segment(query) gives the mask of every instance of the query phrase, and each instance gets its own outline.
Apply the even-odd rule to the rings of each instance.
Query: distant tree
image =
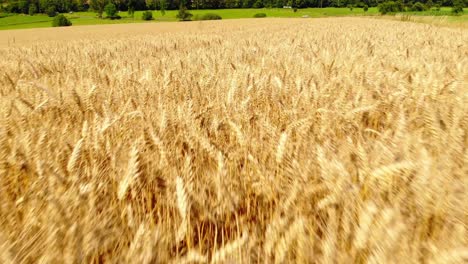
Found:
[[[50,17],[54,17],[58,14],[57,13],[55,6],[49,6],[46,11],[47,15]]]
[[[51,1],[47,0],[39,0],[39,12],[46,13],[47,9],[51,4]]]
[[[117,13],[117,9],[115,5],[112,3],[108,3],[104,8],[105,12],[107,17],[113,19],[111,18],[115,18]]]
[[[392,1],[387,1],[389,2],[384,2],[378,5],[378,9],[381,14],[393,13],[400,12],[404,11],[404,8],[402,4],[401,3],[397,3]]]
[[[146,6],[148,10],[154,10],[156,5],[156,4],[155,0],[145,0]]]
[[[284,6],[290,6],[293,8],[320,7],[348,7],[351,11],[355,8],[373,7],[378,5],[382,7],[383,12],[395,13],[413,9],[413,4],[417,8],[421,7],[418,2],[433,10],[438,10],[437,5],[442,6],[454,6],[453,11],[456,15],[464,10],[468,5],[468,0],[0,0],[7,4],[0,5],[5,12],[29,14],[30,9],[34,11],[32,5],[36,5],[36,13],[46,13],[54,8],[56,12],[61,13],[72,11],[86,11],[89,7],[93,10],[102,18],[105,6],[109,3],[113,3],[118,10],[128,11],[130,16],[134,16],[134,10],[160,10],[162,15],[165,15],[166,10],[177,10],[181,4],[188,9],[206,9],[229,8],[281,8]]]
[[[420,12],[423,11],[427,10],[427,6],[420,2],[416,2],[412,7],[411,10],[414,11]]]
[[[142,20],[153,20],[153,16],[151,11],[146,11],[144,12],[143,12],[142,16]]]
[[[102,18],[102,13],[103,15],[104,9],[105,7],[108,2],[108,0],[90,0],[90,7],[96,12],[97,12],[99,18]]]
[[[29,15],[32,16],[37,13],[37,8],[35,4],[30,4],[29,7]]]
[[[463,3],[462,5],[461,1],[457,0],[455,1],[454,1],[452,9],[452,13],[455,14],[462,14],[464,12],[463,7]]]
[[[193,16],[187,9],[185,6],[186,5],[181,4],[177,15],[176,16],[179,20],[180,21],[190,21],[192,16]]]
[[[253,5],[253,8],[263,8],[264,6],[262,1],[261,0],[257,0]]]
[[[30,4],[26,1],[23,0],[18,2],[18,6],[20,13],[27,14],[28,14],[29,5]]]
[[[165,11],[167,8],[167,4],[166,0],[160,0],[160,11],[163,17],[165,15]]]
[[[203,8],[203,0],[192,0],[191,3],[191,5],[190,5],[192,9],[198,9]]]
[[[296,0],[295,3],[295,7],[298,8],[303,8],[307,7],[309,3],[305,0]]]
[[[410,1],[413,1],[411,0],[397,0],[396,3],[397,7],[396,8],[401,11],[397,11],[399,12],[403,12],[407,10],[406,9],[405,2],[403,1],[409,1],[408,4],[409,5],[410,5]],[[412,5],[412,2],[411,3]]]
[[[402,1],[395,2],[391,1],[387,1],[389,2],[384,2],[378,5],[379,12],[382,14],[391,13],[403,12],[405,11],[405,7]]]
[[[242,6],[240,7],[245,8],[251,8],[253,6],[254,2],[253,1],[255,0],[242,0]]]
[[[88,1],[86,0],[74,0],[72,1],[75,11],[83,11],[87,10],[89,6],[88,5]]]
[[[136,7],[136,1],[134,0],[129,0],[127,3],[128,11],[128,13],[133,19],[135,11]]]
[[[234,0],[225,0],[225,7],[228,8],[236,8],[238,3],[238,1]],[[195,0],[193,1],[198,3],[199,1],[200,0]],[[198,5],[197,8],[198,10]]]

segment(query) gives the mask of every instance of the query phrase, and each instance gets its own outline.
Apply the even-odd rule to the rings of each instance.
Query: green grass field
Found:
[[[250,18],[257,13],[266,13],[268,17],[298,17],[307,16],[314,17],[362,15],[366,14],[361,8],[356,8],[351,11],[346,8],[309,8],[307,9],[301,9],[296,12],[290,9],[229,9],[207,10],[189,10],[193,15],[209,13],[214,13],[218,14],[224,19]],[[33,16],[25,15],[14,15],[0,18],[0,29],[16,29],[27,28],[50,27],[52,19],[46,15],[38,14]],[[100,19],[96,17],[96,13],[88,12],[79,12],[65,15],[71,19],[73,25],[113,24],[122,23],[133,23],[138,22],[142,23],[147,22],[140,19],[143,11],[136,11],[133,18],[128,15],[126,11],[119,14],[123,19],[118,20]],[[177,10],[167,10],[164,16],[158,11],[153,11],[154,21],[176,21]],[[367,15],[377,14],[377,8],[369,8]]]
[[[349,16],[378,15],[378,8],[371,8],[365,13],[362,8],[354,8],[352,11],[347,8],[309,8],[305,9],[300,9],[295,12],[290,9],[229,9],[207,10],[190,10],[191,14],[200,15],[208,13],[214,13],[218,14],[224,19],[252,18],[255,13],[265,13],[269,17],[301,17],[305,16],[312,17],[343,16]],[[158,11],[153,11],[154,21],[145,21],[141,20],[142,11],[135,12],[134,17],[130,17],[126,12],[120,12],[122,19],[118,20],[101,19],[97,18],[96,14],[92,12],[79,12],[65,15],[72,20],[73,25],[117,24],[120,23],[149,23],[161,21],[176,21],[177,10],[169,10],[164,16]],[[38,14],[33,16],[23,15],[0,14],[0,30],[30,28],[51,27],[51,22],[53,18],[43,14]],[[439,13],[432,11],[413,13],[408,13],[414,15],[424,15],[428,16],[445,15],[450,15],[451,8],[445,6]],[[468,21],[468,14],[460,16],[451,16],[447,21],[461,22]]]

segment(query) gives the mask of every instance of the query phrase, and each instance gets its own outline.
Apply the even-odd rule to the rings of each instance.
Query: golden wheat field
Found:
[[[462,263],[468,261],[468,133],[468,30],[404,22],[357,18],[333,18],[329,19],[283,19],[82,27],[23,31],[23,39],[9,40],[16,31],[3,32],[0,69],[0,263]]]

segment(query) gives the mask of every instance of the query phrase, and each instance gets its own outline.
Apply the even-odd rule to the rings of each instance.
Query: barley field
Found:
[[[461,28],[445,28],[416,23],[358,18],[325,18],[321,19],[277,19],[81,27],[24,31],[20,39],[11,31],[1,31],[0,93],[0,263],[462,263],[468,261],[468,150],[468,30]]]

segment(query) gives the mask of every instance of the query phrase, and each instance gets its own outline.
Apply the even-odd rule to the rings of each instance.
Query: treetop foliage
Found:
[[[101,17],[105,11],[104,7],[110,3],[114,5],[118,11],[128,11],[131,13],[136,10],[161,10],[162,14],[166,10],[177,10],[182,5],[188,9],[210,9],[233,8],[282,8],[285,6],[289,6],[293,8],[320,7],[355,7],[359,8],[381,6],[388,9],[394,10],[396,5],[410,11],[416,4],[416,8],[436,6],[455,6],[458,10],[468,6],[468,0],[402,0],[398,1],[378,0],[189,0],[86,0],[2,0],[7,4],[2,7],[6,12],[15,13],[33,14],[36,13],[49,13],[48,11],[52,10],[59,13],[64,13],[72,11],[95,11]]]

